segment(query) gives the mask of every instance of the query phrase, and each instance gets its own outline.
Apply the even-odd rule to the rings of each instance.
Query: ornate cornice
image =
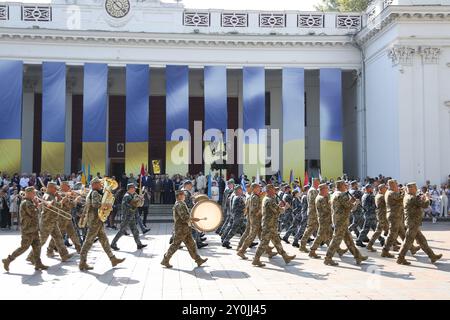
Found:
[[[90,31],[67,31],[43,29],[12,29],[2,28],[0,31],[0,41],[39,41],[58,42],[99,43],[113,45],[137,45],[178,46],[231,47],[291,47],[314,46],[325,46],[329,47],[344,46],[348,46],[353,44],[351,36],[285,36],[281,35],[273,36],[233,35],[204,35],[198,36],[173,34],[131,33],[121,33]]]
[[[441,49],[436,47],[422,47],[421,50],[421,55],[422,55],[424,59],[424,63],[431,64],[436,64],[439,62],[439,58],[441,51]]]
[[[388,56],[391,60],[394,67],[396,65],[400,65],[404,66],[407,65],[411,65],[413,61],[413,58],[416,52],[416,49],[408,46],[395,46],[388,50]]]
[[[377,16],[367,23],[361,31],[357,34],[356,39],[359,45],[363,45],[388,26],[394,21],[403,20],[415,20],[419,21],[428,20],[450,21],[450,6],[438,6],[388,6]]]

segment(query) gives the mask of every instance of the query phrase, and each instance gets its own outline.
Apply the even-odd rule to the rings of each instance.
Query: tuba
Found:
[[[113,190],[117,189],[118,185],[117,181],[113,179],[106,177],[102,179],[103,185],[103,194],[101,203],[101,207],[98,210],[98,216],[101,221],[104,222],[106,221],[112,209],[115,199],[112,192]]]

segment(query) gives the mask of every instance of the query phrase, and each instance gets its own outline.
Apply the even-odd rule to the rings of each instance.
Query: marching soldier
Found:
[[[380,236],[380,240],[381,245],[384,246],[385,241],[383,237],[381,237],[382,231],[387,232],[389,228],[388,227],[388,223],[386,215],[386,209],[385,194],[387,189],[384,183],[378,186],[378,193],[375,197],[376,215],[377,219],[377,223],[375,232],[370,239],[366,249],[372,252],[376,252],[376,249],[373,248],[373,245]]]
[[[148,246],[141,243],[139,236],[139,232],[137,228],[136,215],[137,209],[143,205],[144,199],[139,197],[139,196],[136,192],[136,188],[133,182],[127,185],[127,192],[124,196],[122,200],[122,205],[123,219],[121,223],[120,228],[118,232],[114,238],[111,244],[111,249],[116,250],[114,251],[120,250],[117,246],[118,241],[125,233],[127,228],[130,228],[134,238],[138,250]]]
[[[333,233],[332,220],[331,207],[328,184],[324,183],[319,185],[319,194],[315,200],[315,205],[318,217],[319,225],[317,236],[314,241],[310,249],[309,256],[317,259],[321,257],[315,252],[322,243],[326,243],[329,247],[332,237]],[[345,250],[338,248],[337,251],[341,257],[347,250]]]
[[[245,199],[244,199],[242,187],[239,185],[235,187],[235,195],[233,198],[233,202],[231,208],[231,214],[232,216],[231,221],[231,226],[227,229],[227,233],[223,235],[225,236],[222,241],[222,246],[228,249],[232,248],[229,242],[231,239],[237,232],[244,222]]]
[[[294,236],[294,240],[292,244],[293,247],[299,247],[299,241],[303,235],[305,231],[307,226],[308,214],[308,209],[307,194],[311,185],[308,184],[303,187],[303,194],[302,192],[300,203],[301,201],[301,214],[300,216],[296,216],[297,221],[298,219],[299,226]]]
[[[118,264],[123,262],[126,258],[120,259],[115,257],[112,251],[106,234],[104,229],[104,225],[98,215],[98,210],[102,205],[101,181],[96,177],[91,182],[91,189],[86,198],[86,206],[89,206],[84,210],[87,214],[87,221],[88,231],[85,240],[81,249],[79,268],[82,271],[91,270],[94,268],[87,264],[87,254],[93,244],[96,237],[97,237],[103,249],[110,259],[112,266],[114,267]],[[106,204],[105,206],[110,206]]]
[[[278,225],[278,219],[280,215],[284,210],[281,204],[277,204],[275,198],[275,188],[270,184],[266,186],[267,196],[263,199],[262,210],[262,225],[261,240],[254,257],[252,264],[259,267],[264,267],[265,265],[260,260],[261,255],[269,250],[269,242],[272,241],[277,251],[283,258],[286,264],[287,264],[296,257],[294,256],[289,256],[284,250],[280,241],[277,227]]]
[[[344,241],[348,249],[354,256],[357,265],[361,264],[361,262],[367,260],[368,256],[363,256],[356,247],[354,243],[349,229],[348,228],[351,209],[358,205],[358,200],[350,196],[346,191],[347,186],[343,180],[336,181],[336,189],[331,198],[332,217],[334,226],[334,232],[333,237],[325,257],[324,264],[327,265],[337,266],[339,264],[331,259],[338,250],[341,242]]]
[[[282,225],[281,229],[288,230],[291,225],[292,225],[293,219],[293,211],[292,207],[293,197],[291,193],[291,187],[290,185],[286,185],[282,200],[286,203],[290,204],[289,205],[285,211],[283,218]],[[289,243],[288,240],[287,243]]]
[[[371,230],[376,231],[377,220],[376,217],[376,212],[375,197],[373,194],[373,190],[372,185],[368,184],[365,187],[365,192],[362,198],[362,206],[364,210],[364,224],[363,229],[360,234],[355,244],[360,247],[367,247],[363,243],[364,240],[368,239],[368,232]],[[383,246],[384,244],[384,238],[380,235],[378,239]]]
[[[58,219],[58,225],[62,234],[67,234],[67,237],[71,239],[75,246],[76,252],[80,254],[81,246],[80,239],[75,230],[74,226],[73,221],[65,219],[59,216]],[[74,199],[69,196],[65,196],[60,202],[63,210],[71,213],[73,209],[76,205],[80,198],[79,196]],[[56,248],[54,240],[52,239],[47,249],[47,256],[52,257],[54,256],[54,251]],[[61,191],[64,193],[69,194],[71,191],[70,187],[67,181],[61,181]]]
[[[262,218],[261,205],[261,188],[259,184],[253,182],[252,187],[253,192],[249,201],[248,214],[247,212],[248,221],[248,225],[251,227],[248,234],[239,248],[237,254],[239,256],[246,261],[245,251],[250,248],[257,244],[253,242],[257,235],[261,241],[261,222]],[[271,259],[273,257],[278,254],[276,252],[272,252],[270,248],[268,247],[266,252]]]
[[[46,242],[50,235],[54,242],[62,262],[64,262],[71,258],[74,254],[69,254],[64,244],[62,234],[58,225],[58,221],[60,217],[55,211],[52,207],[58,208],[60,205],[57,201],[56,197],[57,187],[56,183],[52,182],[48,182],[46,192],[43,198],[47,203],[43,205],[43,209],[41,219],[40,237],[41,245],[42,247]],[[26,260],[33,262],[33,258],[31,252]]]
[[[250,231],[249,214],[248,215],[249,210],[251,197],[252,197],[253,189],[254,184],[251,184],[247,189],[247,193],[245,198],[245,202],[244,217],[246,221],[244,234],[242,234],[236,250],[238,251],[247,237],[248,237]]]
[[[234,190],[234,180],[230,178],[227,182],[227,188],[224,190],[222,202],[222,210],[224,217],[224,221],[222,224],[216,231],[217,234],[222,235],[224,231],[224,230],[227,226],[230,218],[230,205],[229,198],[232,194]]]
[[[305,247],[311,235],[317,232],[318,228],[318,219],[316,210],[315,205],[315,199],[319,193],[317,189],[321,181],[317,178],[312,178],[312,187],[308,190],[307,197],[308,208],[307,211],[308,218],[307,219],[307,227],[301,239],[300,244],[300,251],[304,252],[309,253],[309,250]]]
[[[37,208],[38,204],[35,199],[35,191],[34,187],[27,187],[25,190],[25,197],[20,205],[21,241],[21,246],[5,259],[2,260],[5,271],[9,271],[9,266],[11,262],[26,251],[27,251],[30,246],[32,247],[32,255],[36,270],[44,270],[48,269],[48,266],[43,265],[40,257],[41,251],[41,246],[39,234],[39,225],[38,210]]]
[[[198,254],[195,247],[195,243],[192,234],[191,228],[189,224],[191,220],[194,221],[201,221],[197,218],[191,218],[189,213],[189,209],[184,201],[185,199],[185,193],[181,190],[176,190],[176,202],[173,207],[174,229],[174,237],[173,241],[163,259],[160,263],[169,269],[173,266],[169,263],[172,256],[179,248],[183,241],[187,248],[190,255],[195,261],[199,267],[209,259],[202,259]]]
[[[403,200],[403,204],[406,221],[406,225],[407,229],[404,241],[398,256],[397,263],[404,265],[411,265],[405,258],[406,252],[412,248],[414,240],[417,241],[423,251],[427,254],[433,264],[442,257],[442,254],[436,255],[429,246],[425,237],[420,230],[420,227],[422,223],[423,209],[428,207],[430,203],[430,198],[428,194],[420,195],[416,195],[417,191],[417,187],[415,183],[409,183],[407,186],[407,193]]]
[[[352,221],[349,227],[349,230],[354,232],[357,238],[360,234],[359,228],[363,226],[364,220],[364,211],[361,204],[361,201],[363,195],[362,193],[358,188],[358,183],[357,181],[353,181],[349,184],[351,185],[351,189],[349,192],[353,197],[360,201],[360,203],[353,208],[351,214],[351,221]]]
[[[301,197],[300,199],[301,194],[299,190],[294,190],[292,196],[292,216],[293,216],[291,225],[290,225],[282,239],[285,242],[289,244],[289,238],[291,234],[296,233],[299,227],[301,220],[301,209],[302,211]]]

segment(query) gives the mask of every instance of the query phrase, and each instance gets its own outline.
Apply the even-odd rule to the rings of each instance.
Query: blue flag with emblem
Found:
[[[208,180],[208,189],[207,194],[209,199],[210,198],[211,200],[212,194],[211,190],[212,184],[211,171],[210,173],[209,171]]]

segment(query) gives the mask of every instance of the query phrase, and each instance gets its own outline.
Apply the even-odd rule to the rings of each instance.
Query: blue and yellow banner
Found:
[[[332,178],[335,179],[343,174],[343,132],[342,109],[342,73],[340,69],[326,68],[320,70],[320,164],[321,174],[328,179]]]
[[[144,65],[130,64],[126,66],[126,135],[125,158],[125,170],[127,174],[132,173],[136,175],[139,174],[142,163],[148,164],[148,149],[149,127],[149,65]]]
[[[171,175],[178,173],[183,175],[188,172],[190,155],[189,153],[190,143],[189,136],[184,135],[180,135],[181,131],[175,131],[183,128],[185,133],[189,130],[189,70],[188,66],[167,65],[166,70],[166,160],[165,173]],[[174,134],[173,139],[171,134]]]
[[[41,164],[41,171],[55,174],[64,173],[65,131],[66,107],[66,65],[62,62],[43,62],[42,70],[43,74],[42,97],[42,141]]]
[[[297,175],[304,173],[305,153],[305,101],[304,96],[305,92],[304,85],[304,68],[284,68],[282,71],[282,99],[283,121],[283,179],[290,182],[290,173]]]
[[[243,67],[243,127],[244,131],[247,135],[244,140],[243,152],[243,172],[250,178],[256,175],[258,171],[260,175],[265,175],[265,161],[266,149],[265,140],[260,142],[259,138],[260,130],[265,128],[265,69],[262,67]],[[256,133],[256,140],[254,135]]]
[[[208,167],[215,161],[226,160],[221,157],[221,151],[224,151],[224,145],[223,143],[226,139],[226,133],[228,116],[227,105],[227,71],[225,66],[205,66],[204,71],[204,86],[205,108],[205,145],[204,162],[206,167]],[[212,154],[212,150],[216,151],[216,154]],[[211,146],[211,141],[214,144]]]
[[[107,112],[107,86],[108,68],[107,64],[93,63],[85,63],[84,68],[83,121],[83,131],[82,162],[90,166],[94,175],[98,172],[104,176],[106,169],[106,125],[107,121],[106,116]]]
[[[15,172],[20,172],[21,164],[21,139],[22,97],[23,75],[23,61],[0,61],[0,150],[0,170],[4,173],[8,173],[11,177]]]

